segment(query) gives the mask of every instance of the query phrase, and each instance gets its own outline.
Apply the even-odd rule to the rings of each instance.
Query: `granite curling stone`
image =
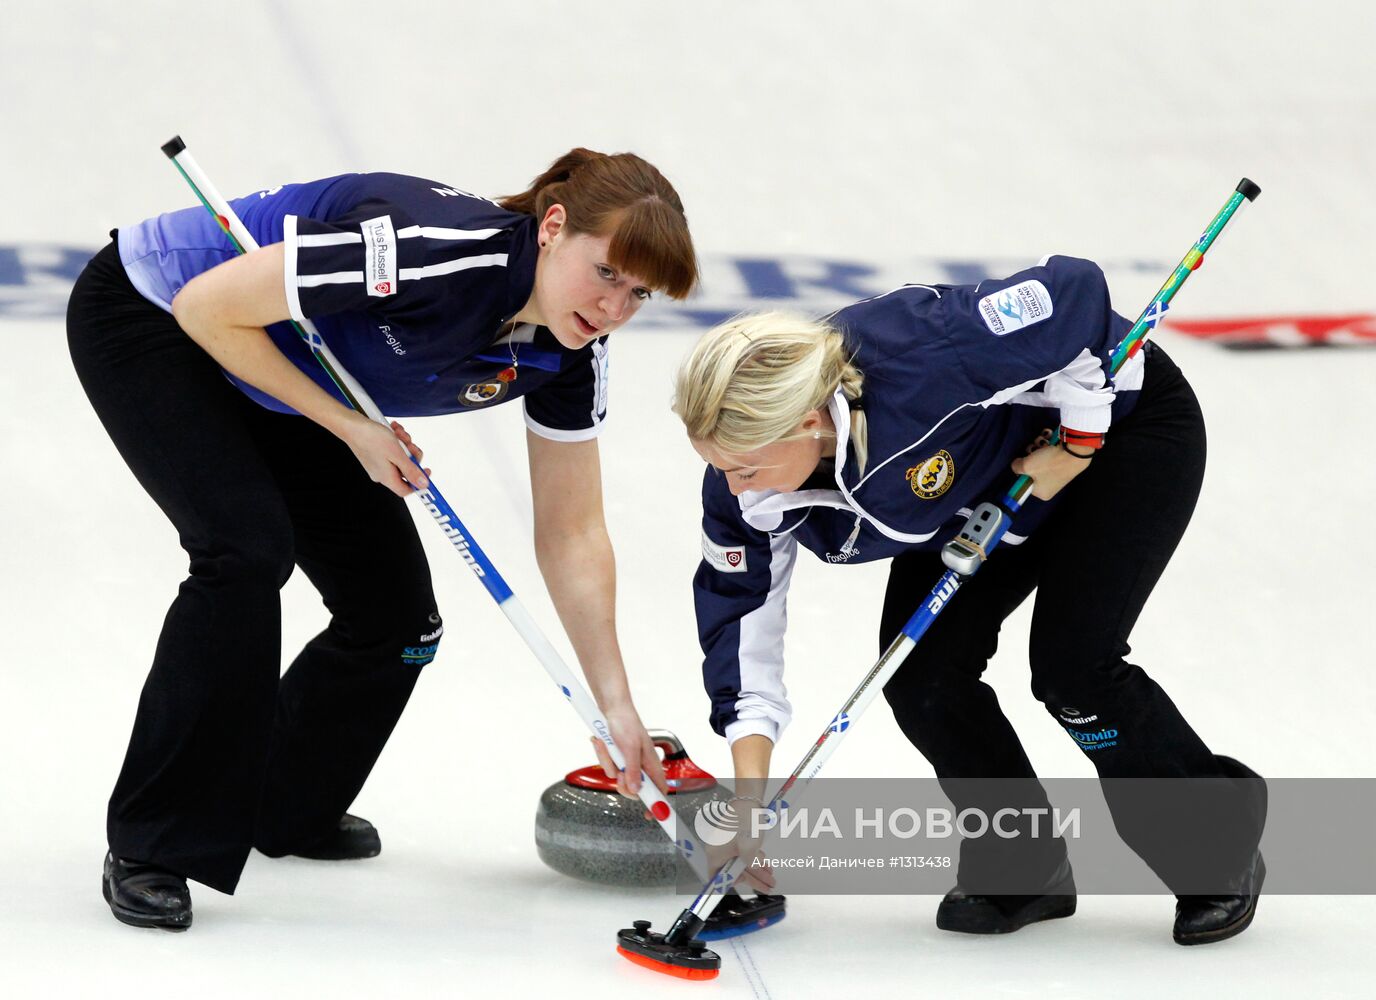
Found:
[[[607,778],[599,764],[575,770],[545,790],[538,803],[535,825],[536,849],[542,861],[559,873],[598,883],[627,886],[661,886],[675,884],[677,850],[658,823],[646,818],[643,802],[618,795],[614,781]],[[671,803],[682,822],[691,823],[699,808],[710,800],[729,797],[712,776],[692,763],[677,736],[665,730],[650,730],[651,739],[662,752]]]

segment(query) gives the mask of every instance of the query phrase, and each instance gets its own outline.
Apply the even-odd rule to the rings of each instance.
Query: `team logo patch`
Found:
[[[956,471],[953,457],[946,450],[939,450],[936,454],[919,464],[906,470],[905,476],[913,492],[918,498],[926,500],[935,499],[946,492],[954,480]]]
[[[747,567],[746,555],[744,547],[729,547],[717,545],[704,532],[702,536],[702,551],[704,561],[720,572],[729,573],[735,573],[746,572]]]
[[[997,336],[1003,336],[1047,319],[1053,314],[1053,304],[1049,292],[1039,280],[1029,280],[986,296],[978,301],[978,309],[981,317],[991,332]]]
[[[390,216],[382,216],[361,223],[365,252],[365,279],[368,297],[387,297],[394,294],[397,275],[397,257],[396,236]]]
[[[472,407],[481,406],[497,402],[505,395],[508,389],[508,381],[503,380],[466,385],[458,397],[458,401],[463,405]]]

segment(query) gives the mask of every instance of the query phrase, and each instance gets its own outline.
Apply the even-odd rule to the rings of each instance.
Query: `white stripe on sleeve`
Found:
[[[298,287],[308,288],[329,284],[362,283],[364,279],[363,271],[342,271],[316,275],[300,276],[297,281]]]
[[[288,214],[284,218],[284,281],[286,297],[290,315],[299,323],[305,323],[306,319],[299,301],[297,267],[297,216]]]
[[[360,233],[334,233],[299,236],[296,242],[297,247],[310,248],[359,243],[363,241]]]
[[[449,240],[484,240],[505,230],[499,229],[485,229],[469,230],[439,227],[425,227],[414,225],[397,230],[396,235],[400,239],[415,238],[425,238]]]
[[[507,266],[508,254],[502,253],[465,257],[417,268],[402,268],[399,273],[400,280],[415,280],[439,276],[477,267],[496,266]],[[361,271],[358,280],[362,280]]]
[[[786,597],[796,559],[797,545],[795,537],[791,534],[771,536],[770,587],[765,602],[740,620],[738,657],[740,677],[740,695],[735,705],[737,719],[726,727],[726,737],[731,743],[745,735],[759,733],[770,737],[775,743],[791,718],[791,708],[783,682],[784,658],[784,636],[787,622]]]

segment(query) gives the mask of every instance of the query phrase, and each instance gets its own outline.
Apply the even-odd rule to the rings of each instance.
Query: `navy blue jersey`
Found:
[[[559,440],[583,440],[599,433],[606,409],[606,337],[573,352],[559,344],[547,328],[527,325],[503,333],[508,321],[527,303],[533,287],[537,253],[535,219],[436,182],[395,174],[350,174],[280,187],[230,202],[259,245],[285,244],[285,290],[293,319],[312,321],[343,367],[358,380],[384,413],[396,417],[451,413],[524,397],[526,422],[536,433]],[[170,311],[172,299],[191,278],[236,255],[228,239],[202,207],[153,218],[119,233],[120,256],[136,288],[149,300]],[[336,398],[344,399],[293,328],[286,322],[268,326],[269,336],[288,359]],[[230,375],[238,387],[267,408],[292,413],[286,405]]]
[[[713,729],[731,739],[760,733],[775,741],[790,715],[782,678],[786,595],[798,544],[830,563],[867,562],[914,550],[941,548],[982,500],[999,500],[1015,478],[1009,467],[1043,429],[1059,425],[1101,433],[1132,407],[1142,382],[1143,354],[1137,356],[1109,381],[1110,356],[1132,324],[1112,311],[1103,273],[1090,261],[1057,256],[1011,277],[974,286],[910,285],[842,309],[830,319],[843,334],[862,373],[868,459],[862,471],[850,443],[850,406],[839,391],[828,405],[838,433],[834,475],[810,480],[798,492],[753,491],[734,497],[723,475],[709,465],[703,485],[703,558],[693,583]],[[1033,499],[1017,517],[1003,544],[1019,544],[1055,504]]]

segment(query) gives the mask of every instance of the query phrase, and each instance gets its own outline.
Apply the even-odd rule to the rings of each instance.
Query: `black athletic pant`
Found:
[[[115,445],[135,476],[176,528],[191,563],[163,625],[108,813],[108,842],[114,854],[160,865],[222,891],[233,892],[251,846],[278,856],[326,837],[361,788],[432,654],[440,626],[426,561],[405,502],[371,481],[343,442],[304,418],[270,412],[245,397],[169,316],[133,290],[112,244],[95,257],[75,284],[68,311],[68,343],[81,384]],[[279,592],[296,563],[320,592],[332,618],[281,676]]]
[[[1112,427],[1106,447],[1067,488],[1051,518],[1021,545],[1002,544],[940,615],[884,691],[901,729],[930,762],[956,808],[1045,808],[1048,804],[1024,750],[981,673],[996,650],[1001,622],[1035,589],[1029,652],[1033,694],[1080,745],[1102,778],[1255,778],[1242,764],[1213,755],[1163,690],[1139,667],[1127,661],[1129,633],[1191,519],[1205,468],[1205,432],[1198,403],[1182,373],[1159,347],[1151,347],[1138,403],[1130,415]],[[1118,833],[1177,894],[1197,885],[1201,869],[1216,876],[1243,872],[1259,840],[1265,808],[1261,782],[1106,782],[1105,793]],[[1031,891],[1043,884],[1066,854],[1063,841],[986,838],[963,841],[959,882],[970,891]],[[893,559],[881,626],[881,649],[889,644],[944,571],[938,552],[916,552]],[[1009,801],[1007,788],[995,790],[991,778],[1019,778],[1020,801]]]

